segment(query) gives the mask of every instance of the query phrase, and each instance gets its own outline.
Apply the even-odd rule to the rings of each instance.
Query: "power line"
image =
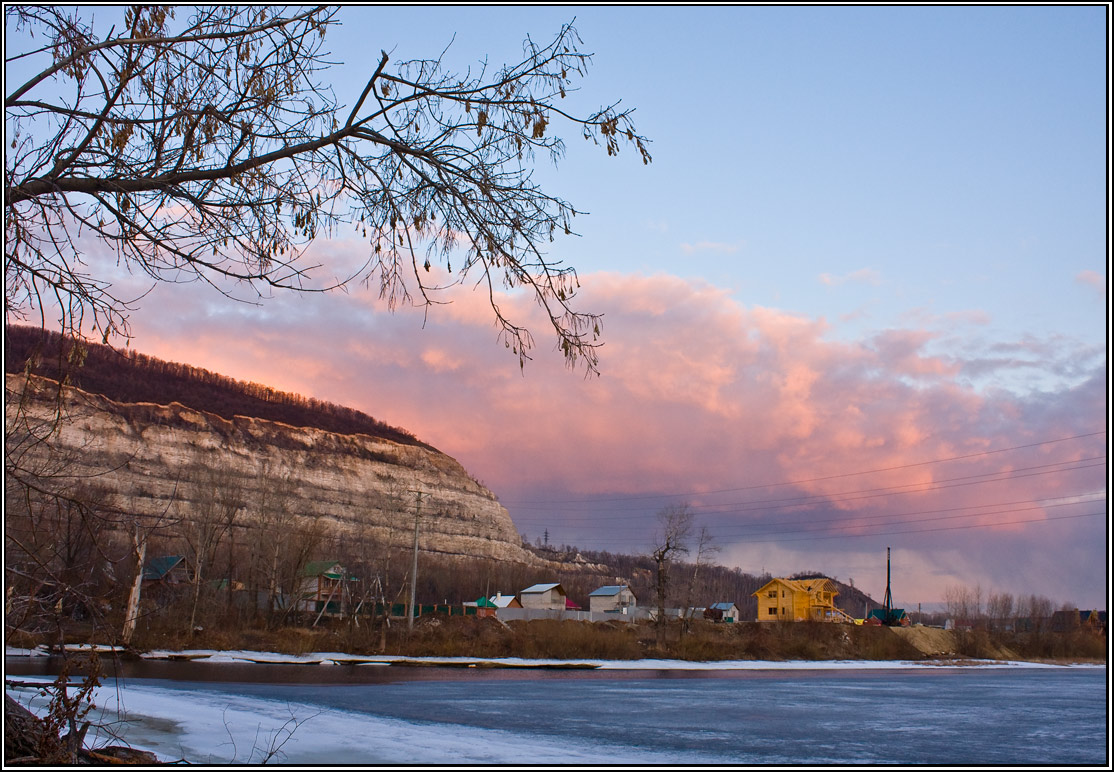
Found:
[[[928,492],[1058,473],[1076,471],[1104,466],[1107,456],[1095,456],[1086,458],[996,472],[950,478],[924,483],[915,483],[826,494],[813,494],[775,499],[764,499],[718,504],[714,503],[688,504],[691,508],[704,510],[706,514],[732,514],[801,507],[821,503],[838,504],[872,498]],[[608,513],[585,513],[583,517],[563,519],[599,520],[642,519],[644,515],[615,515]],[[533,518],[530,514],[521,514],[514,519],[529,522]],[[555,509],[547,508],[542,510],[546,514],[532,516],[549,518]],[[645,511],[640,508],[622,508],[618,511]],[[593,505],[597,502],[590,501],[584,503]],[[1064,467],[1069,464],[1077,464],[1077,466]],[[555,510],[575,512],[579,510]]]
[[[810,536],[799,536],[783,537],[778,535],[774,538],[747,538],[745,544],[758,544],[837,539],[871,538],[881,536],[911,534],[999,527],[1009,525],[1044,523],[1088,517],[1106,517],[1107,511],[1080,514],[987,523],[980,523],[911,530],[883,531],[864,533],[845,533]],[[631,538],[613,538],[592,540],[580,548],[587,550],[600,549],[600,547],[587,545],[630,545]],[[913,524],[927,521],[909,521]],[[995,514],[1005,514],[1009,511]]]
[[[1106,430],[1094,432],[1015,446],[944,458],[880,468],[781,482],[759,484],[708,491],[664,494],[608,497],[604,498],[552,500],[510,500],[501,502],[505,506],[509,504],[518,506],[564,504],[604,503],[616,501],[632,501],[682,497],[701,496],[787,486],[906,469],[935,464],[981,457],[985,456],[1105,435]]]

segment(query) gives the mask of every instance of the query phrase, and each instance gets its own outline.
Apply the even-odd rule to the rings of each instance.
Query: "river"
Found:
[[[551,670],[387,666],[144,662],[123,664],[96,694],[99,717],[132,745],[155,751],[162,758],[208,763],[368,764],[752,764],[1107,765],[1110,758],[1106,667],[930,667],[895,663],[889,668],[783,666],[777,663],[740,670],[605,669]],[[48,680],[49,663],[8,656],[8,677]],[[22,703],[34,702],[30,689],[15,692]]]

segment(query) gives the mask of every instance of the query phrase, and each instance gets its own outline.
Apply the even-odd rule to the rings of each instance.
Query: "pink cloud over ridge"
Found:
[[[600,378],[567,371],[559,352],[551,350],[542,315],[520,292],[498,297],[502,308],[534,331],[539,344],[524,372],[498,342],[486,296],[466,285],[447,291],[451,305],[387,314],[369,292],[279,298],[261,308],[205,304],[196,288],[176,288],[158,301],[158,314],[138,313],[135,346],[140,351],[354,407],[413,433],[454,456],[502,497],[523,532],[568,531],[564,541],[620,551],[640,551],[643,529],[629,527],[683,493],[739,555],[752,555],[763,534],[785,534],[783,523],[832,522],[844,541],[777,542],[802,560],[800,570],[842,565],[830,552],[835,543],[849,556],[857,553],[853,536],[878,532],[878,523],[927,532],[915,538],[925,551],[951,549],[961,537],[966,551],[1003,537],[1045,539],[1015,520],[1053,517],[1066,510],[1039,508],[1012,514],[1004,506],[954,511],[977,504],[1037,501],[1102,488],[1102,471],[1053,466],[1095,454],[1095,441],[981,456],[972,454],[1094,431],[1104,425],[1103,402],[1088,385],[1046,404],[965,386],[955,378],[963,362],[924,352],[936,336],[927,329],[887,330],[861,342],[833,342],[826,321],[775,309],[744,306],[722,288],[673,276],[602,273],[581,276],[580,307],[605,313]],[[1042,526],[1045,534],[1072,534],[1095,523],[1085,518]],[[923,462],[969,455],[974,457],[936,465]],[[939,593],[949,573],[925,593]]]

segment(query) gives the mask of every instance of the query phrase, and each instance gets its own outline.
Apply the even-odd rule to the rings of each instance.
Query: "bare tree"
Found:
[[[192,571],[193,596],[188,630],[193,631],[195,627],[202,586],[215,560],[217,552],[236,523],[238,515],[245,503],[243,489],[227,471],[209,468],[198,469],[194,477],[197,500],[181,518],[181,534],[187,548]]]
[[[543,250],[556,236],[572,233],[573,205],[542,190],[532,177],[536,153],[557,163],[565,149],[551,122],[570,128],[616,155],[623,144],[633,145],[648,164],[647,140],[635,132],[630,112],[615,103],[584,115],[563,106],[591,61],[571,23],[544,45],[526,39],[521,60],[497,69],[484,65],[462,74],[447,71],[440,57],[393,63],[384,51],[352,106],[339,105],[325,78],[331,66],[322,42],[341,11],[334,7],[288,9],[273,6],[131,7],[111,30],[93,26],[89,8],[43,5],[6,6],[7,68],[5,174],[5,315],[44,317],[44,304],[61,306],[64,332],[81,333],[84,325],[106,338],[127,332],[128,299],[117,296],[104,266],[117,262],[156,281],[206,280],[227,293],[240,282],[261,298],[276,289],[325,290],[359,279],[375,283],[388,304],[438,302],[431,264],[443,263],[453,283],[471,279],[487,289],[500,335],[522,364],[534,344],[530,332],[505,315],[494,294],[500,286],[526,288],[545,311],[566,361],[596,369],[600,317],[573,309],[577,273]],[[333,234],[351,227],[367,244],[367,262],[359,269],[334,266],[330,277],[308,262],[307,247],[318,236]]]
[[[657,644],[659,648],[664,645],[665,631],[665,607],[670,578],[670,570],[673,560],[680,555],[688,553],[693,524],[693,514],[687,504],[666,507],[657,513],[658,525],[655,533],[651,556],[655,563],[655,592],[657,603]]]
[[[1007,592],[1000,593],[992,592],[987,597],[986,609],[988,620],[991,629],[1002,629],[1009,625],[1012,629],[1014,610],[1014,600],[1013,595]]]
[[[701,525],[696,536],[696,555],[691,576],[686,588],[684,607],[684,623],[681,630],[687,631],[691,623],[692,617],[695,612],[693,602],[699,576],[702,568],[706,566],[711,560],[712,556],[719,552],[720,548],[706,525]]]

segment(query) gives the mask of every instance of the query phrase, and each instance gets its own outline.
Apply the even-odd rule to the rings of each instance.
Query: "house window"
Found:
[[[768,611],[769,611],[769,615],[774,616],[776,616],[777,612],[777,608],[775,607],[770,607]]]
[[[768,592],[768,597],[771,598],[776,598],[777,594],[776,590],[773,590]]]

